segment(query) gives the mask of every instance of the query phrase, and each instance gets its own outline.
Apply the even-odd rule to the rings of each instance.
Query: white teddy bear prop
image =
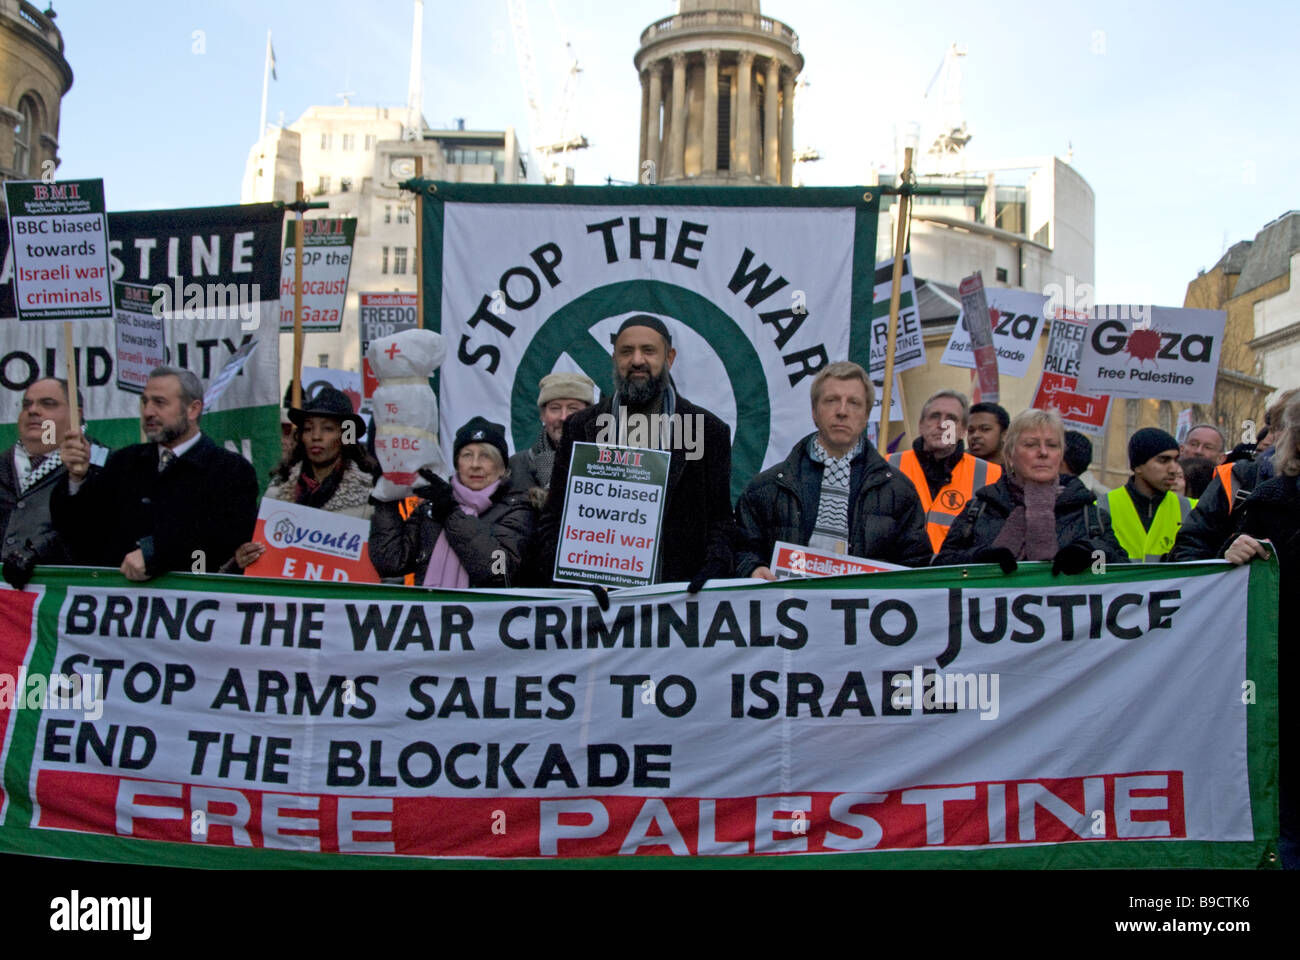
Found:
[[[437,400],[428,382],[429,375],[444,362],[445,340],[439,333],[424,329],[409,329],[391,336],[373,340],[368,346],[367,357],[379,384],[372,397],[376,452],[384,473],[372,491],[378,500],[397,500],[409,495],[421,467],[443,476],[447,471],[437,435],[439,414]]]

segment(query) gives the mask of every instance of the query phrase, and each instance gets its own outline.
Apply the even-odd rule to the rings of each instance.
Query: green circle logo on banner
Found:
[[[695,331],[712,346],[722,363],[735,400],[738,424],[733,438],[731,493],[734,502],[752,477],[761,469],[771,427],[771,411],[762,363],[756,349],[731,318],[710,301],[694,291],[657,280],[632,280],[597,287],[557,310],[537,330],[518,365],[511,393],[511,427],[514,449],[525,449],[533,443],[540,429],[536,401],[539,380],[553,370],[561,355],[567,352],[587,376],[596,382],[604,396],[612,390],[611,352],[590,332],[593,326],[606,318],[638,311],[669,317]]]

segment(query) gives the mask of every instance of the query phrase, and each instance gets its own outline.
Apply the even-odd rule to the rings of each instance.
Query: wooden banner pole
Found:
[[[422,242],[423,236],[423,192],[417,192],[415,199],[415,216],[414,220],[416,236],[414,248],[414,269],[417,298],[417,329],[424,329],[424,296]],[[423,159],[420,155],[415,160],[415,179],[420,180],[423,175]]]
[[[78,380],[73,339],[73,322],[66,319],[63,323],[64,345],[66,360],[66,377],[68,384],[68,400],[70,409],[69,426],[70,432],[77,434],[80,430],[81,413],[78,402]]]
[[[887,336],[886,354],[881,396],[880,428],[878,435],[879,451],[883,457],[888,454],[889,434],[889,410],[891,405],[894,370],[894,361],[900,305],[901,281],[911,197],[905,189],[899,196],[899,208],[894,249],[890,303],[890,319]],[[906,147],[900,186],[908,186],[912,173],[913,147]]]
[[[302,376],[304,336],[302,324],[302,270],[303,248],[303,215],[301,206],[295,213],[294,309],[294,350],[291,406],[296,409],[302,409]],[[299,181],[296,184],[296,203],[300,205],[304,202],[303,182]]]

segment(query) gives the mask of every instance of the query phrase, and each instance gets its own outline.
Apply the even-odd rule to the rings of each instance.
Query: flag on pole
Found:
[[[278,80],[275,68],[276,60],[273,47],[268,34],[268,46],[271,77],[274,80]]]

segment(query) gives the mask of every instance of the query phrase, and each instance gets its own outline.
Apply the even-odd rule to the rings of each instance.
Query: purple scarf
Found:
[[[1022,484],[1009,478],[1008,485],[1014,507],[991,546],[1008,548],[1018,560],[1052,560],[1059,548],[1056,528],[1055,505],[1061,489],[1057,480],[1046,483],[1026,482]]]
[[[460,559],[450,544],[444,527],[435,543],[423,582],[425,587],[469,588],[469,576]],[[478,491],[470,490],[462,484],[457,476],[453,474],[450,481],[456,501],[463,512],[472,516],[480,516],[491,504],[491,498],[500,485],[501,479]]]

